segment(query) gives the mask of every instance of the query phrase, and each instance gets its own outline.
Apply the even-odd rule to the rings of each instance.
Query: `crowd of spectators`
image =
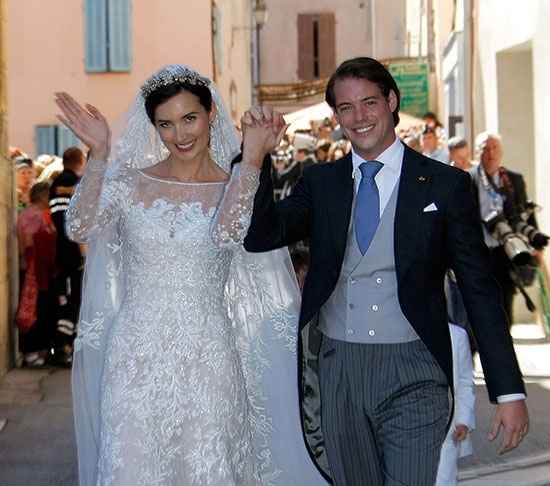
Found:
[[[85,155],[79,148],[73,147],[65,151],[62,158],[50,155],[40,155],[34,160],[17,148],[10,148],[10,156],[15,169],[18,212],[17,231],[19,246],[20,270],[20,301],[16,319],[20,334],[20,349],[28,366],[40,366],[52,361],[63,364],[70,364],[76,323],[79,311],[84,249],[67,239],[64,229],[64,213],[84,167]],[[448,138],[445,129],[433,113],[427,113],[419,124],[398,130],[397,134],[405,144],[431,158],[470,172],[475,182],[477,173],[488,174],[491,184],[487,187],[478,184],[481,210],[480,219],[486,218],[488,209],[484,190],[503,207],[505,213],[517,215],[524,213],[527,200],[525,185],[521,176],[502,167],[502,145],[498,134],[481,134],[476,145],[476,161],[472,160],[471,150],[466,140],[460,137]],[[312,122],[309,129],[289,130],[278,147],[272,154],[272,172],[275,200],[281,200],[288,196],[305,169],[316,164],[329,164],[349,153],[352,147],[333,117]],[[503,242],[492,239],[491,230],[484,224],[485,237],[491,250],[493,270],[505,292],[505,305],[510,321],[512,320],[512,299],[518,284],[510,276],[510,260],[503,250]],[[303,242],[290,249],[299,283],[303,285],[309,262],[307,242]],[[510,209],[517,200],[520,206]],[[529,223],[536,225],[532,214]]]
[[[72,357],[72,345],[79,308],[83,260],[83,252],[79,246],[67,240],[64,228],[64,213],[85,164],[85,155],[78,147],[71,147],[65,151],[62,158],[44,154],[34,160],[18,148],[10,148],[10,155],[14,167],[17,198],[17,232],[19,255],[19,303],[15,319],[19,334],[19,347],[25,366],[38,367],[50,363],[70,365]]]
[[[272,154],[273,168],[272,173],[275,196],[276,201],[282,199],[288,195],[305,168],[314,164],[330,163],[344,156],[351,148],[350,143],[344,139],[341,131],[333,118],[326,118],[321,121],[313,121],[310,128],[287,132],[277,150]]]

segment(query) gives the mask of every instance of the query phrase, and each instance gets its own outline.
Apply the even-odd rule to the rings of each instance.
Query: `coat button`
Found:
[[[368,334],[370,335],[368,336],[373,336],[375,335],[375,331],[373,330],[369,330]]]

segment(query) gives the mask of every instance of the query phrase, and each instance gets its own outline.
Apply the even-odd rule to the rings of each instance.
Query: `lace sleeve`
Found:
[[[104,182],[107,165],[104,161],[89,160],[86,165],[86,170],[75,191],[66,214],[66,231],[69,238],[75,241],[83,243],[99,233],[102,229],[114,223],[118,217],[121,202],[128,198],[131,185],[127,179],[128,173],[122,173]]]
[[[254,198],[259,185],[259,178],[260,170],[248,164],[240,163],[235,165],[232,174],[216,216],[212,232],[212,236],[215,243],[221,247],[226,246],[240,245],[243,242],[249,228],[253,208]]]

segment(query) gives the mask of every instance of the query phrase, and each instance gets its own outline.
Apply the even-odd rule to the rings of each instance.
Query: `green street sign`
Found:
[[[396,81],[401,93],[401,105],[400,110],[406,113],[419,117],[428,111],[429,101],[429,90],[428,77],[429,73],[428,64],[424,62],[412,63],[390,63],[388,69]]]

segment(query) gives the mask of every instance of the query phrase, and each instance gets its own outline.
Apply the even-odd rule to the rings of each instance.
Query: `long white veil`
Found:
[[[300,304],[300,295],[287,249],[261,254],[249,254],[241,247],[235,251],[225,293],[228,313],[233,322],[247,386],[255,450],[263,485],[281,486],[326,484],[310,459],[303,442],[299,417],[297,358],[297,327]],[[75,426],[77,440],[80,486],[96,486],[101,423],[100,408],[101,387],[106,345],[113,319],[118,310],[125,283],[121,268],[120,250],[125,243],[121,239],[115,226],[100,233],[88,243],[78,335],[75,341],[72,379]],[[146,114],[143,95],[139,94],[115,132],[114,141],[105,178],[110,179],[130,168],[144,168],[155,164],[167,156],[167,151]],[[211,81],[207,80],[217,112],[211,128],[211,157],[229,174],[233,158],[239,153],[240,140],[217,91]],[[158,72],[145,83],[144,88],[171,79],[197,80],[202,83],[206,79],[187,66],[169,65]]]

